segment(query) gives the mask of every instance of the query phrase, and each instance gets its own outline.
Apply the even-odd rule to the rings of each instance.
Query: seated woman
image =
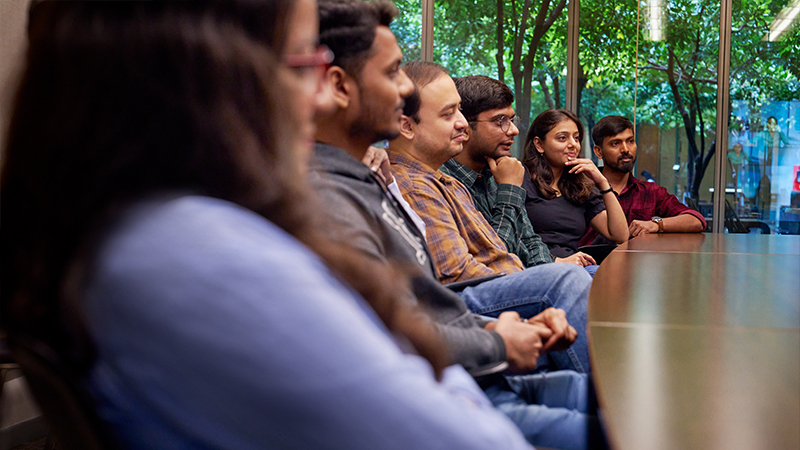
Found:
[[[158,448],[323,449],[529,448],[519,430],[492,406],[473,380],[460,367],[443,368],[444,353],[431,326],[397,297],[405,280],[318,236],[314,200],[304,184],[321,71],[328,58],[316,46],[316,4],[310,0],[198,0],[190,2],[38,2],[31,13],[29,50],[13,113],[0,190],[2,205],[0,320],[12,343],[33,340],[54,349],[86,384],[95,405],[119,447],[134,449]]]
[[[589,255],[578,251],[578,243],[588,226],[592,226],[604,236],[618,243],[626,241],[629,235],[626,219],[617,199],[608,181],[591,160],[580,157],[583,127],[576,115],[568,110],[547,110],[539,115],[532,123],[525,142],[523,162],[530,174],[522,186],[526,191],[526,209],[534,229],[548,246],[554,257],[570,258],[571,262],[584,266],[592,275],[597,268],[595,260]]]

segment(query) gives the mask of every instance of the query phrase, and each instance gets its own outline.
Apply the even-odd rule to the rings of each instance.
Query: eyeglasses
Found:
[[[502,115],[494,119],[486,120],[474,120],[474,122],[493,122],[497,124],[501,129],[504,133],[508,133],[512,122],[516,128],[520,128],[519,127],[520,122],[518,116],[509,117],[505,115]]]
[[[296,69],[317,69],[321,72],[326,71],[334,59],[334,53],[326,46],[320,45],[313,54],[303,54],[287,55],[284,59],[285,63],[289,68]]]

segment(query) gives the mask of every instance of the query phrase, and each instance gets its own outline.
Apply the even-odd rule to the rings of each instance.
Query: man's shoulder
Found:
[[[389,156],[390,161],[393,170],[403,173],[412,178],[435,178],[438,171],[435,171],[418,161],[408,156],[398,153],[390,151]]]
[[[379,215],[383,208],[382,204],[386,197],[380,185],[373,180],[350,176],[340,172],[325,172],[318,170],[313,170],[309,175],[309,180],[314,190],[322,201],[322,207],[331,216],[349,216],[354,213],[354,209],[361,210],[362,214],[369,216]]]
[[[474,184],[475,180],[478,178],[479,174],[475,173],[472,169],[462,164],[454,159],[450,159],[440,167],[440,171],[444,174],[456,179],[463,184],[467,186]]]
[[[399,187],[404,194],[414,192],[418,190],[428,191],[433,190],[441,190],[441,183],[439,179],[444,174],[440,171],[434,171],[418,162],[403,156],[390,153],[390,158],[392,165],[392,170]]]
[[[314,147],[313,157],[310,163],[311,168],[315,170],[328,173],[335,176],[360,180],[365,182],[369,182],[371,178],[371,170],[364,164],[352,156],[344,150],[335,146],[321,143],[316,143]]]
[[[654,181],[648,181],[640,180],[632,176],[631,177],[632,185],[637,186],[642,195],[645,193],[654,193],[665,194],[671,196],[665,188]]]
[[[654,210],[654,214],[670,217],[685,213],[691,213],[696,216],[701,217],[700,215],[680,201],[676,196],[672,194],[664,187],[654,182],[639,180],[632,177],[636,189],[628,189],[625,194],[633,203],[641,208],[645,207]]]
[[[635,197],[647,195],[650,193],[665,189],[656,183],[648,181],[641,180],[637,178],[631,173],[629,176],[629,180],[624,195],[626,196]]]

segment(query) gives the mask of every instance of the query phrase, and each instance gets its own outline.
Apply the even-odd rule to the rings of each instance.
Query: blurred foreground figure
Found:
[[[54,350],[86,385],[95,407],[119,446],[125,448],[340,449],[527,448],[523,436],[495,409],[461,367],[443,368],[444,354],[433,327],[395,299],[406,280],[387,269],[363,263],[363,257],[318,237],[314,201],[304,186],[315,110],[325,104],[319,78],[331,54],[317,45],[316,4],[309,0],[209,0],[188,2],[40,2],[31,11],[29,54],[15,105],[2,175],[1,322],[12,343],[36,341]]]

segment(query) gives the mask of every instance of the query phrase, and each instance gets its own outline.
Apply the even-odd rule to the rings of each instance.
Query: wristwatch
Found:
[[[658,233],[663,233],[664,229],[663,220],[661,217],[657,216],[653,216],[650,220],[658,225]]]

